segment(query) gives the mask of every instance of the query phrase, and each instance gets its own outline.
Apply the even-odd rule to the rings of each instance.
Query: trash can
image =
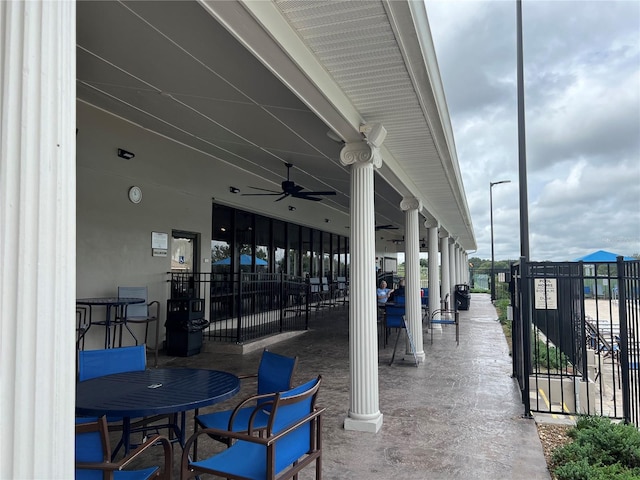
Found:
[[[183,299],[172,299],[167,301],[167,319],[165,324],[166,330],[166,349],[168,355],[179,356],[191,356],[200,353],[203,335],[202,331],[210,324],[204,317],[204,300],[195,298],[185,298]]]
[[[455,286],[455,302],[456,310],[468,310],[469,308],[471,295],[470,294],[469,286],[465,284],[459,284]]]

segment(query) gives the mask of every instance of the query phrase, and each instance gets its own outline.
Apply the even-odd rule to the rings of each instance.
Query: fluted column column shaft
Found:
[[[450,306],[453,308],[455,304],[454,301],[454,287],[457,281],[456,276],[455,248],[455,240],[450,239],[449,252],[449,268],[450,282],[448,287],[448,291],[450,294]]]
[[[73,478],[74,474],[75,332],[75,196],[76,28],[75,1],[53,2],[0,2],[0,83],[2,87],[0,109],[0,267],[0,394],[1,414],[0,478]]]
[[[420,280],[419,231],[419,212],[422,203],[417,199],[412,197],[403,198],[400,206],[405,213],[405,284],[405,321],[409,328],[413,341],[416,356],[419,362],[423,362],[425,357],[423,342],[421,315]],[[411,354],[410,345],[407,345],[407,354]]]
[[[432,224],[425,223],[425,225],[428,229],[427,233],[428,237],[428,264],[429,286],[428,294],[429,296],[429,317],[437,309],[439,308],[440,302],[440,284],[438,258],[438,229],[436,223]]]
[[[447,298],[447,293],[450,293],[450,274],[449,263],[450,259],[449,252],[449,236],[443,236],[440,240],[441,266],[441,290],[440,294],[442,307],[444,307],[443,303]],[[451,305],[450,300],[449,298],[449,304]]]
[[[341,160],[344,165],[350,165],[351,170],[350,241],[350,300],[349,304],[350,348],[350,405],[347,417],[344,422],[344,429],[351,430],[377,432],[383,423],[379,407],[378,355],[375,265],[374,167],[380,167],[380,159],[376,149],[365,143],[346,144],[341,153]]]

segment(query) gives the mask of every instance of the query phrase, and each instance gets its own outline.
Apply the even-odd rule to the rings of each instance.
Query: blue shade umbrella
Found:
[[[574,261],[592,262],[615,263],[619,255],[614,253],[602,250],[599,250],[592,253],[582,257],[575,259]],[[626,261],[633,260],[635,259],[633,257],[624,256],[622,259]]]
[[[252,265],[252,256],[245,254],[240,255],[240,265]],[[231,261],[230,256],[225,258],[217,261],[212,264],[214,265],[230,265]],[[268,265],[268,262],[260,258],[255,257],[255,264],[258,266],[264,266]]]

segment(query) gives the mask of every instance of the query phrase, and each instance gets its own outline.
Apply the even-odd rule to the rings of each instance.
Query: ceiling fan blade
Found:
[[[255,193],[241,194],[241,196],[271,196],[282,195],[282,192],[275,192],[273,193]]]
[[[257,190],[263,191],[270,192],[274,194],[282,194],[282,192],[280,191],[276,191],[274,190],[257,187],[254,187],[250,186],[247,188],[251,188]],[[245,195],[249,195],[247,194],[242,194]]]
[[[322,199],[322,198],[305,195],[296,194],[292,194],[292,197],[298,198],[306,200],[317,201],[321,201]]]
[[[336,195],[336,192],[334,191],[311,191],[307,192],[303,191],[304,192],[300,192],[299,195],[319,195],[323,196],[328,195]]]
[[[376,231],[381,230],[398,230],[399,228],[392,225],[393,224],[389,224],[387,225],[383,225],[375,226],[375,229]]]
[[[287,192],[283,193],[282,193],[280,198],[279,198],[274,201],[280,201],[289,196],[289,193],[285,193]]]

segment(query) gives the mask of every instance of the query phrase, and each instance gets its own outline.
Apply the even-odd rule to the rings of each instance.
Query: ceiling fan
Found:
[[[385,225],[379,225],[375,226],[375,230],[377,231],[382,230],[398,230],[399,228],[392,225],[392,224],[389,224]]]
[[[282,190],[281,192],[257,187],[248,187],[258,190],[264,191],[270,193],[256,193],[242,194],[246,196],[258,196],[262,195],[281,196],[274,201],[279,201],[287,197],[299,198],[314,201],[319,201],[323,200],[318,196],[336,195],[336,191],[303,191],[305,188],[290,180],[290,169],[293,165],[289,163],[285,163],[287,170],[287,179],[281,182]]]

